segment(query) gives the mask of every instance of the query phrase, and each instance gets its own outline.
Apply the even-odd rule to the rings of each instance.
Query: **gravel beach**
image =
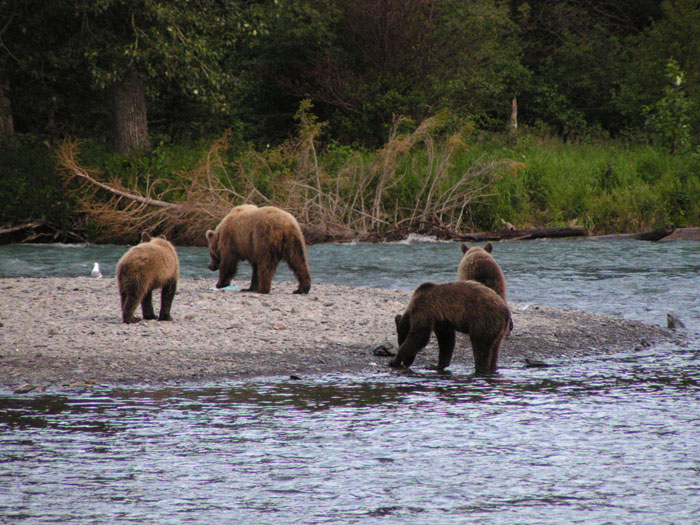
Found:
[[[389,358],[375,355],[373,351],[379,345],[390,343],[396,352],[394,316],[404,311],[412,292],[406,291],[313,284],[309,295],[292,295],[296,283],[275,280],[269,296],[230,290],[212,290],[214,280],[180,279],[172,310],[173,322],[144,321],[131,325],[122,324],[116,279],[68,278],[0,278],[0,387],[22,392],[52,388],[83,388],[101,384],[159,384],[261,376],[315,375],[336,372],[374,372],[398,373],[387,367]],[[526,359],[555,363],[560,360],[637,349],[667,341],[678,341],[679,335],[662,327],[578,311],[510,303],[515,328],[501,348],[500,367],[523,366]],[[474,368],[467,337],[459,333],[452,368],[460,366]],[[426,369],[438,363],[435,337],[412,366],[414,370]],[[153,294],[156,314],[160,307],[160,292]],[[233,281],[239,288],[248,286],[248,282]]]

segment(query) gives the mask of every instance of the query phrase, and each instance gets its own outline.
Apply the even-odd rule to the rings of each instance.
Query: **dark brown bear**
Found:
[[[294,293],[305,294],[309,292],[311,283],[304,238],[296,219],[290,214],[278,208],[270,206],[259,208],[254,205],[242,205],[233,208],[214,230],[207,230],[206,235],[210,257],[209,269],[213,271],[219,270],[219,277],[216,287],[221,288],[228,286],[235,275],[240,261],[249,261],[252,267],[252,278],[250,288],[242,290],[266,294],[270,292],[272,280],[277,267],[281,260],[285,260],[300,284]]]
[[[397,354],[390,364],[395,367],[410,367],[419,351],[428,344],[431,332],[435,332],[439,348],[438,370],[442,371],[450,365],[455,344],[455,331],[469,334],[474,358],[475,370],[477,374],[490,374],[496,370],[501,341],[512,327],[510,310],[504,300],[491,289],[475,281],[459,281],[445,284],[424,283],[416,289],[404,314],[395,317],[399,347]]]
[[[491,243],[487,243],[483,248],[477,246],[469,247],[466,243],[462,243],[461,248],[463,254],[458,269],[457,280],[474,280],[480,282],[493,290],[498,294],[506,301],[506,282],[505,277],[500,267],[491,254],[493,247]]]
[[[133,247],[122,256],[117,265],[116,272],[121,301],[123,323],[134,323],[140,321],[132,315],[140,302],[144,319],[156,319],[152,303],[152,291],[161,288],[161,305],[158,320],[163,321],[171,321],[170,312],[176,289],[179,272],[179,262],[177,254],[172,244],[163,237],[152,237],[144,231],[139,245]]]

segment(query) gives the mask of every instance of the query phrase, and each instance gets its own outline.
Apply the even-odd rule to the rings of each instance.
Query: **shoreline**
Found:
[[[69,278],[0,278],[0,386],[20,393],[50,389],[82,389],[100,385],[165,384],[176,382],[198,382],[255,377],[379,372],[394,373],[387,365],[390,358],[374,356],[373,348],[390,343],[396,352],[394,316],[403,312],[413,291],[313,284],[308,295],[292,295],[296,282],[274,281],[269,296],[228,290],[212,290],[213,280],[180,278],[172,310],[173,322],[144,321],[131,325],[122,324],[116,279]],[[682,343],[683,336],[660,326],[575,310],[510,303],[515,329],[502,345],[499,367],[522,366],[526,358],[546,362],[639,349],[667,342]],[[452,368],[473,371],[473,362],[467,336],[458,334]],[[433,336],[429,345],[418,356],[412,368],[417,371],[436,366],[437,346]],[[154,292],[154,310],[160,310],[160,291]],[[248,282],[233,281],[241,290]]]

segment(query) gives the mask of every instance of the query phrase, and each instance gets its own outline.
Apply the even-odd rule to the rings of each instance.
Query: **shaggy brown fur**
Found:
[[[156,319],[152,303],[152,291],[161,288],[161,305],[158,320],[163,321],[171,321],[170,311],[176,290],[179,273],[179,262],[177,254],[172,244],[163,237],[152,237],[144,231],[139,245],[133,247],[122,256],[117,265],[116,273],[120,295],[122,312],[122,319],[124,323],[134,323],[139,321],[133,314],[138,304],[141,304],[143,319]]]
[[[439,349],[438,370],[442,371],[450,365],[455,345],[455,331],[469,334],[474,358],[475,370],[477,374],[490,374],[496,370],[500,344],[512,326],[510,310],[504,300],[491,289],[475,281],[459,281],[445,284],[424,283],[416,289],[404,314],[395,317],[399,347],[397,354],[390,364],[395,367],[410,367],[419,351],[427,345],[432,331],[437,337]]]
[[[469,247],[466,243],[462,243],[461,248],[463,254],[458,269],[457,276],[457,280],[474,280],[480,282],[492,289],[497,293],[506,301],[506,280],[503,272],[500,267],[491,254],[493,247],[492,243],[488,243],[482,248],[477,246]]]
[[[213,271],[219,270],[219,277],[216,287],[221,288],[228,286],[235,275],[240,261],[249,261],[252,267],[252,278],[250,288],[242,290],[266,294],[270,292],[273,276],[280,261],[285,260],[300,284],[294,293],[306,294],[310,291],[311,282],[307,259],[304,237],[296,220],[292,215],[278,208],[270,206],[259,208],[254,205],[242,205],[233,208],[215,229],[206,232],[210,257],[209,269]]]

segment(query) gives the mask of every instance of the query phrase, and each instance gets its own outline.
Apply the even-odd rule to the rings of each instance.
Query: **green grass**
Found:
[[[678,227],[700,224],[700,199],[692,196],[700,195],[700,163],[694,154],[673,155],[660,149],[644,145],[627,145],[611,142],[570,145],[553,139],[543,140],[526,137],[513,146],[491,151],[494,156],[509,157],[523,164],[515,173],[501,174],[493,188],[495,195],[480,206],[475,216],[478,229],[496,228],[502,218],[519,227],[552,226],[569,225],[572,221],[596,233],[635,231],[653,228],[668,224]]]
[[[484,179],[492,179],[489,186],[475,193],[458,222],[444,225],[465,230],[499,230],[501,218],[521,228],[579,224],[595,234],[642,231],[665,225],[679,227],[700,225],[700,153],[672,154],[664,149],[647,145],[605,141],[568,144],[556,139],[525,135],[515,137],[471,134],[452,150],[438,127],[426,140],[419,140],[391,161],[390,169],[376,169],[382,159],[382,151],[367,151],[332,143],[323,148],[317,145],[318,168],[298,143],[257,151],[241,143],[220,152],[219,161],[207,164],[224,183],[241,194],[253,195],[251,187],[281,206],[296,203],[309,212],[307,220],[322,222],[319,217],[328,217],[352,227],[371,223],[363,219],[369,213],[377,188],[382,188],[380,229],[409,221],[427,205],[428,188],[434,188],[430,204],[436,209],[463,174],[483,167]],[[0,217],[3,224],[39,218],[61,224],[69,224],[73,199],[67,192],[51,152],[42,147],[18,146],[0,151],[4,160],[0,165],[0,197],[6,204]],[[101,180],[115,181],[144,193],[148,187],[155,193],[180,202],[188,196],[182,189],[211,152],[211,141],[202,140],[196,143],[157,146],[143,155],[126,158],[114,155],[102,145],[83,143],[80,163],[102,171]],[[336,210],[317,210],[308,203],[319,180],[326,197],[313,203],[335,203]],[[304,183],[305,195],[290,195],[296,186],[289,181]],[[362,203],[361,211],[344,209],[338,203]],[[442,222],[454,221],[460,210],[441,215]],[[379,182],[383,172],[389,173],[389,179]]]

